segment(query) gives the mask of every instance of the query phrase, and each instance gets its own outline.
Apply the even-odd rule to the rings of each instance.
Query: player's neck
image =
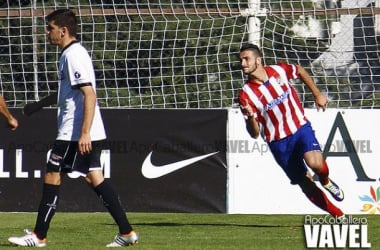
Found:
[[[269,79],[267,74],[264,68],[262,67],[259,68],[248,77],[253,81],[254,81],[259,84],[264,84]]]
[[[71,37],[63,40],[62,41],[59,46],[62,50],[63,50],[72,44],[72,43],[77,42],[77,39],[75,37]]]

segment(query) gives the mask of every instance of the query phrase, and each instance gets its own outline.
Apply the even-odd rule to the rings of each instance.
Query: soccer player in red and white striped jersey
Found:
[[[239,93],[239,103],[246,122],[246,127],[252,138],[257,138],[260,134],[268,144],[275,159],[290,179],[291,183],[299,185],[307,197],[317,206],[335,216],[343,218],[344,213],[330,201],[323,191],[316,186],[307,167],[308,166],[317,174],[322,185],[336,200],[341,201],[344,197],[343,191],[329,178],[329,170],[326,162],[323,158],[320,147],[310,123],[304,114],[304,110],[297,93],[292,84],[292,80],[299,79],[309,88],[314,97],[317,109],[326,110],[328,99],[321,93],[308,73],[302,66],[294,64],[280,63],[276,65],[263,65],[262,53],[258,46],[249,43],[242,46],[240,52],[240,60],[243,73],[247,75],[248,79]]]

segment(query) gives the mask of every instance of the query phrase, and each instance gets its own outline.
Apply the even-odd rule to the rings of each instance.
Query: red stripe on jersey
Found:
[[[288,135],[292,134],[292,132],[287,121],[286,117],[284,117],[282,120],[282,129],[286,135]],[[286,116],[284,115],[287,113],[286,106],[287,102],[289,102],[289,98],[282,103],[278,105],[279,110],[280,109],[282,116]],[[285,84],[281,86],[281,88],[284,94],[287,90],[287,86]],[[278,140],[282,138],[282,136],[280,135],[274,138],[277,140]]]
[[[297,124],[297,128],[301,127],[304,123],[308,121],[306,117],[304,115],[304,110],[302,104],[296,91],[294,87],[290,86],[292,96],[298,109],[302,114],[302,118],[296,115],[295,109],[292,109],[292,114],[294,114],[294,120]],[[278,64],[278,65],[284,69],[289,80],[290,79],[298,79],[298,70],[295,64],[287,64],[282,62]]]
[[[281,135],[281,133],[288,135],[292,134],[292,132],[287,121],[286,117],[287,109],[286,105],[288,101],[288,97],[283,102],[278,104],[277,106],[281,114],[275,114],[275,109],[267,110],[271,120],[274,127],[274,140],[278,140],[284,137]],[[268,73],[269,78],[273,78],[280,79],[280,89],[277,85],[277,90],[273,87],[275,86],[269,83],[267,87],[270,93],[272,100],[277,98],[281,95],[286,94],[287,90],[289,86],[288,84],[284,84],[281,86],[282,83],[280,74],[272,67],[266,67],[267,75]]]
[[[292,64],[288,64],[283,62],[281,62],[277,64],[279,66],[285,70],[286,75],[288,79],[297,79],[298,77],[298,70],[296,66],[297,65]]]
[[[273,135],[274,133],[274,138],[280,138],[280,127],[279,127],[281,120],[281,118],[278,118],[274,112],[274,110],[272,109],[268,109],[267,112],[269,117],[272,122],[273,128],[274,130]],[[277,97],[278,95],[277,91],[274,89],[273,85],[269,84],[266,86],[270,94],[269,99],[266,98],[268,97],[264,97],[263,100],[265,100],[265,106],[267,107],[269,103],[273,101],[273,97]],[[280,108],[280,105],[277,106]],[[269,133],[268,136],[270,136]]]
[[[293,118],[292,118],[295,123],[297,128],[300,128],[306,121],[304,114],[304,110],[298,96],[296,91],[292,85],[291,88],[291,94],[294,100],[295,100],[295,105],[296,103],[297,107],[293,107],[295,106],[291,105],[291,111],[293,115]],[[302,114],[303,115],[302,120],[301,119],[300,121],[301,117],[297,116],[296,112],[296,108],[298,108],[298,109]]]
[[[266,126],[264,127],[267,127],[267,134],[264,134],[266,135],[264,136],[270,140],[273,135],[275,139],[280,137],[280,131],[279,127],[280,119],[274,114],[273,110],[267,110],[267,113],[271,122],[273,127],[272,128],[272,133],[271,131],[270,133],[271,129]],[[263,100],[265,100],[264,107],[268,107],[269,103],[273,101],[273,96],[278,96],[277,92],[273,87],[268,80],[264,85],[268,90],[270,94],[270,96],[266,97],[264,95]],[[266,69],[269,79],[272,77],[278,78],[279,74],[273,69],[269,67]]]
[[[296,114],[295,108],[291,98],[294,97],[293,92],[294,94],[294,90],[293,86],[289,85],[288,86],[284,85],[282,87],[283,91],[285,91],[289,89],[290,87],[289,99],[288,97],[287,103],[288,101],[287,106],[289,109],[292,117],[291,121],[293,121],[297,129],[300,128],[301,125],[299,117]],[[285,132],[285,134],[289,134],[288,135],[292,134],[292,132],[286,119],[284,122],[286,124],[286,128],[284,128]],[[296,95],[297,98],[295,102],[297,106],[297,100],[299,100],[297,94]]]

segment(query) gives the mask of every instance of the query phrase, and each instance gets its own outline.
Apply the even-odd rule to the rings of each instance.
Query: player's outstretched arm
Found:
[[[315,99],[315,103],[318,111],[321,107],[323,111],[327,108],[328,101],[327,97],[322,94],[316,85],[314,81],[305,68],[300,65],[297,65],[297,68],[300,78],[310,90],[312,93]]]
[[[3,97],[3,96],[0,95],[0,111],[1,115],[5,117],[7,120],[9,127],[10,125],[11,130],[16,130],[18,126],[18,121],[14,118],[10,112],[6,103]]]
[[[29,116],[32,114],[40,110],[44,107],[50,106],[57,103],[58,92],[55,92],[50,95],[44,98],[39,101],[31,103],[26,104],[23,109],[24,116],[25,115]]]

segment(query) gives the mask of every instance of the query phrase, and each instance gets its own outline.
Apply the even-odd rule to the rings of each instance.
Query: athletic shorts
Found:
[[[100,159],[101,151],[103,147],[103,141],[92,141],[92,152],[83,155],[79,153],[78,148],[78,141],[68,141],[56,140],[51,151],[47,164],[46,171],[49,172],[60,172],[67,173],[76,172],[82,176],[86,176],[89,171],[101,169]]]
[[[290,180],[292,184],[297,184],[301,182],[304,178],[307,171],[307,167],[304,161],[304,154],[307,152],[316,150],[321,151],[320,146],[315,136],[314,130],[312,128],[309,122],[304,125],[294,134],[278,141],[269,142],[269,146],[276,161],[281,167],[284,171]]]

